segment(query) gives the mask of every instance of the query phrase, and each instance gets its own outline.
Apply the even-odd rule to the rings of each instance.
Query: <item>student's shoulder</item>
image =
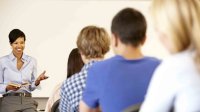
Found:
[[[145,59],[146,60],[149,62],[157,64],[160,64],[162,60],[155,57],[146,56]]]
[[[95,63],[94,63],[92,67],[99,67],[102,68],[100,67],[106,68],[104,67],[111,65],[109,64],[113,64],[113,62],[115,62],[117,58],[117,56],[112,56],[114,57],[111,57],[107,59],[101,60],[103,61],[99,61]]]
[[[77,73],[75,74],[69,78],[68,78],[63,82],[62,87],[62,91],[66,93],[74,93],[74,92],[78,90],[74,88],[79,88],[77,87],[83,86],[83,81],[84,83],[85,78],[82,77],[81,74]]]
[[[150,61],[160,62],[162,60],[156,57],[146,56],[144,57]]]
[[[69,78],[66,79],[64,83],[66,85],[70,85],[75,82],[80,81],[82,78],[83,73],[82,75],[79,71],[79,73],[76,73]]]
[[[191,52],[187,51],[185,51],[171,55],[164,59],[162,63],[162,67],[164,67],[172,69],[173,68],[177,70],[175,71],[179,70],[183,70],[181,71],[186,70],[187,70],[193,67],[194,67],[195,64],[193,58],[193,54]]]
[[[69,78],[65,79],[63,83],[62,84],[62,88],[64,89],[68,89],[69,88],[69,84],[70,86],[73,81],[73,77],[72,79],[73,76],[72,76]]]

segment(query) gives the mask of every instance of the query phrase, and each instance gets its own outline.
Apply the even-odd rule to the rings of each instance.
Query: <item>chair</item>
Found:
[[[1,104],[2,98],[0,95],[0,107],[1,109]]]
[[[0,97],[0,104],[2,100],[2,97]]]
[[[53,105],[51,109],[51,112],[59,112],[59,105],[60,99],[58,99]]]
[[[141,103],[137,103],[139,104],[136,104],[132,106],[129,107],[122,112],[139,112],[141,105]]]

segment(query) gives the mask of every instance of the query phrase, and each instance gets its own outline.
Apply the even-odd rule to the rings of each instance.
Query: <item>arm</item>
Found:
[[[97,81],[101,78],[97,76],[101,76],[98,74],[96,74],[96,70],[92,67],[91,67],[88,72],[88,76],[86,80],[86,87],[84,91],[83,92],[82,102],[81,100],[79,108],[80,110],[80,112],[97,112],[101,109],[97,108],[99,107],[99,100],[98,91],[101,86],[98,85],[101,84]]]
[[[69,105],[70,107],[67,94],[66,83],[66,82],[65,80],[61,87],[60,94],[61,98],[60,99],[59,110],[62,112],[71,112],[67,110],[69,110]]]
[[[1,61],[0,62],[0,94],[4,94],[6,91],[6,85],[4,83],[4,75],[3,77],[4,74]]]
[[[41,81],[46,79],[49,77],[45,76],[46,71],[43,71],[37,78],[37,62],[33,57],[33,68],[31,78],[31,90],[34,90],[36,87],[37,86],[39,85]]]
[[[35,82],[37,74],[37,63],[35,59],[33,57],[33,68],[31,76],[31,91],[33,91],[36,87]]]

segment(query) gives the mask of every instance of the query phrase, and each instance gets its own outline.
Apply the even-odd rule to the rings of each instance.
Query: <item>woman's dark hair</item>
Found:
[[[20,36],[20,38],[24,38],[24,42],[26,39],[25,35],[21,30],[17,29],[13,29],[9,34],[9,40],[10,44],[11,44],[16,41],[16,38],[17,40]]]
[[[80,72],[81,68],[84,66],[84,62],[83,62],[80,54],[78,48],[74,48],[70,53],[68,58],[67,73],[67,78],[71,77],[73,74]]]

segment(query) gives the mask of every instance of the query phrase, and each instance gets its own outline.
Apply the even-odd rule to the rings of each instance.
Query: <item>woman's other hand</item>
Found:
[[[41,83],[39,82],[48,78],[48,76],[45,76],[46,71],[43,71],[36,80],[35,83],[36,87],[37,86]]]

